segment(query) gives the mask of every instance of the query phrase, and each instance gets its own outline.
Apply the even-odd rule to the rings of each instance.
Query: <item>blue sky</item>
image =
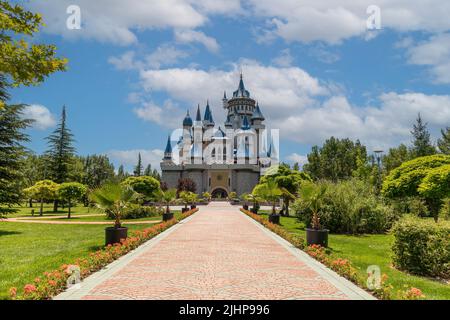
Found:
[[[46,149],[44,138],[53,130],[64,103],[68,111],[68,124],[75,135],[77,149],[80,154],[107,153],[116,165],[123,163],[130,169],[140,151],[146,163],[158,166],[168,132],[180,125],[187,108],[194,111],[198,102],[204,110],[207,98],[212,103],[214,119],[224,120],[224,113],[220,104],[224,89],[229,94],[236,89],[241,69],[248,90],[259,103],[270,127],[280,129],[281,138],[280,147],[281,160],[304,162],[312,144],[320,144],[330,136],[358,138],[372,150],[379,147],[385,149],[410,140],[409,130],[418,112],[422,113],[436,140],[440,128],[450,125],[450,4],[446,1],[377,1],[381,11],[381,30],[366,30],[367,8],[374,1],[346,1],[240,0],[94,1],[47,0],[43,1],[17,1],[42,14],[47,25],[35,41],[57,44],[58,55],[69,58],[68,72],[53,74],[41,86],[13,89],[13,102],[30,104],[27,114],[37,120],[35,127],[29,130],[32,140],[29,147],[39,154]],[[67,6],[77,4],[81,10],[82,30],[70,30],[66,28]]]

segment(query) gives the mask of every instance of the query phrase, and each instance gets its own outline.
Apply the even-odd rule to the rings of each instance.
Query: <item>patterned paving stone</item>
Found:
[[[287,249],[235,208],[226,203],[213,203],[203,208],[189,220],[154,245],[147,249],[106,279],[94,286],[82,299],[255,299],[350,299],[348,293],[340,289],[319,272]]]

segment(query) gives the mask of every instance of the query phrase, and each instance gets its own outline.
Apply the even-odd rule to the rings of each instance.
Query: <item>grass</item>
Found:
[[[104,244],[104,231],[105,225],[59,225],[23,223],[0,221],[0,240],[1,244],[0,257],[0,299],[9,299],[9,287],[22,287],[46,271],[51,271],[63,264],[68,264],[101,248]],[[155,224],[140,224],[138,225],[128,225],[129,230],[142,230]],[[77,208],[78,214],[87,213]],[[104,219],[104,217],[88,217],[86,218]],[[182,213],[176,212],[175,217],[179,217]],[[159,217],[152,217],[159,220]]]
[[[106,215],[96,216],[98,215],[94,215],[92,216],[72,217],[70,220],[66,218],[51,218],[53,217],[43,218],[39,220],[50,221],[66,221],[89,222],[109,222],[113,223],[113,220],[106,217]],[[121,219],[121,221],[125,224],[127,223],[125,222],[150,221],[157,221],[162,220],[162,216],[155,216],[151,217],[147,217],[132,219]],[[171,210],[174,212],[174,217],[178,219],[181,215],[181,211],[175,211]]]
[[[408,274],[392,267],[391,248],[394,238],[391,234],[369,235],[345,235],[329,234],[329,244],[330,254],[334,257],[338,257],[348,259],[358,271],[359,277],[363,280],[367,278],[366,271],[368,266],[373,265],[378,265],[381,270],[381,274],[385,273],[388,277],[388,283],[394,287],[394,293],[399,290],[404,290],[405,286],[419,288],[425,295],[427,299],[441,299],[450,300],[450,285],[433,279]],[[305,233],[305,225],[294,217],[281,217],[280,221],[280,225],[290,232],[306,238]],[[263,216],[268,214],[262,211]]]
[[[28,204],[24,204],[21,206],[13,207],[18,211],[7,215],[7,217],[13,218],[22,217],[33,217],[31,212],[34,210],[34,217],[39,217],[39,204],[34,204],[32,208],[28,207]],[[62,209],[60,206],[58,212],[53,212],[53,204],[44,204],[43,216],[68,215],[68,211],[67,208]],[[97,214],[100,212],[97,210],[92,208],[88,208],[83,206],[76,206],[71,208],[71,215],[78,215],[83,214],[81,215],[92,214]]]

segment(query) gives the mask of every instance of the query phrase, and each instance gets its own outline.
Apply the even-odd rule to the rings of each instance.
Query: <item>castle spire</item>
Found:
[[[197,122],[201,122],[202,121],[201,118],[200,105],[198,104],[197,112],[196,116],[196,120]]]
[[[164,154],[164,160],[172,160],[172,148],[170,139],[170,135],[168,135],[168,137],[167,142]]]

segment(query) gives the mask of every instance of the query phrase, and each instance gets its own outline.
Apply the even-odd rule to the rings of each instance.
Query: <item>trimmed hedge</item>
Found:
[[[162,215],[163,212],[157,207],[153,206],[143,206],[136,204],[130,204],[124,211],[124,215],[120,218],[125,219],[136,219],[148,217],[154,217],[160,215]],[[108,219],[114,219],[114,216],[108,213],[107,214]]]
[[[395,224],[392,230],[395,238],[392,248],[393,252],[393,262],[396,267],[414,274],[435,277],[450,278],[450,223],[446,222],[436,223],[430,220],[407,218],[400,221]]]

